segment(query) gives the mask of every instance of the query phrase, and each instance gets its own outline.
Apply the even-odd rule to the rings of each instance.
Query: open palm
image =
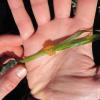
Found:
[[[26,62],[26,66],[28,71],[27,77],[30,89],[32,90],[32,94],[36,97],[42,100],[94,100],[98,100],[99,98],[99,83],[92,78],[95,74],[96,68],[92,68],[94,67],[94,63],[92,53],[92,47],[90,43],[86,45],[75,48],[66,50],[52,56],[44,56],[34,61],[27,63]],[[38,24],[39,25],[37,30],[34,35],[30,34],[26,34],[31,32],[34,30],[31,25],[32,25],[26,13],[23,9],[23,4],[21,1],[14,3],[20,4],[20,6],[16,7],[16,9],[20,9],[17,16],[15,15],[14,6],[11,5],[16,1],[10,2],[12,0],[8,0],[13,13],[14,17],[19,28],[21,34],[23,38],[25,39],[23,44],[25,52],[25,56],[28,56],[38,51],[42,48],[43,48],[43,44],[48,40],[56,40],[66,36],[68,36],[80,29],[89,28],[92,26],[94,18],[96,6],[97,1],[93,0],[87,0],[81,1],[83,0],[78,0],[78,5],[76,13],[76,16],[73,18],[69,18],[71,5],[71,0],[54,0],[55,16],[54,20],[50,20],[50,15],[48,7],[47,0],[40,0],[34,1],[36,0],[31,0],[32,7]],[[26,25],[23,19],[18,20],[18,16],[21,16],[21,10],[24,15],[25,15],[26,21]],[[88,9],[88,12],[84,11]],[[25,26],[22,26],[24,22]],[[86,34],[90,34],[88,33],[84,33],[84,35]],[[24,32],[25,30],[25,34],[22,34]],[[28,39],[26,38],[29,37]]]

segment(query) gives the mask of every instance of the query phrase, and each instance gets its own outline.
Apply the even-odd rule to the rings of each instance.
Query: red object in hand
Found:
[[[0,66],[2,66],[7,60],[12,59],[20,59],[22,57],[18,57],[14,52],[7,51],[1,54],[0,55]]]

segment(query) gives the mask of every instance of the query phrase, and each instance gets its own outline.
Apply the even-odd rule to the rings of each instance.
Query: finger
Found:
[[[12,52],[13,51],[16,55],[20,57],[23,56],[23,49],[22,48],[18,46],[19,47],[13,47],[5,46],[7,47],[3,46],[0,46],[0,54],[4,53],[5,52],[6,54],[7,51]]]
[[[27,72],[25,68],[21,65],[17,66],[16,67],[12,69],[3,76],[0,78],[0,100],[1,100],[9,93],[16,87],[21,80],[25,77]]]
[[[86,23],[90,26],[92,26],[94,19],[96,10],[97,2],[99,0],[78,0],[77,10],[76,13],[76,17],[77,17]]]
[[[11,9],[13,15],[17,25],[21,35],[23,39],[27,39],[30,35],[33,35],[31,34],[35,31],[34,30],[31,20],[26,11],[23,3],[23,0],[8,0],[9,5]]]
[[[71,4],[71,0],[54,0],[54,4],[55,16],[57,18],[65,18],[70,16]]]
[[[38,24],[38,25],[42,25],[46,23],[50,20],[50,15],[48,3],[48,0],[30,0],[31,2],[33,12],[35,16],[36,20]]]
[[[11,34],[7,35],[1,35],[0,38],[0,47],[3,46],[18,46],[22,45],[22,41],[20,37],[15,35],[9,35]]]

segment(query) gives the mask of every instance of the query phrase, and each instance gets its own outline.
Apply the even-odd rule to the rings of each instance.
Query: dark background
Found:
[[[14,34],[19,34],[19,32],[16,25],[14,21],[11,13],[7,3],[7,0],[0,0],[0,34],[5,34],[9,33]],[[32,99],[29,92],[30,92],[29,88],[28,87],[26,77],[17,87],[14,91],[12,91],[9,95],[4,98],[4,100],[36,100],[35,98]],[[94,58],[96,65],[100,65],[100,41],[97,41],[93,43],[93,52]],[[35,20],[34,16],[32,12],[29,0],[24,0],[24,2],[26,9],[30,16],[34,26],[35,26],[35,29],[37,29],[37,24]],[[95,31],[96,29],[100,29],[100,10],[98,7],[97,10],[94,24],[94,34],[98,33],[96,32]],[[53,4],[53,0],[49,0],[49,5],[51,13],[51,19],[55,18],[54,17]],[[98,6],[100,6],[100,1],[98,0],[99,2],[98,1]],[[71,16],[73,16],[73,12],[72,10]],[[30,99],[29,98],[30,96]]]

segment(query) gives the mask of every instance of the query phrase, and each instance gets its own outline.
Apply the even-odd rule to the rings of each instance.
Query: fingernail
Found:
[[[23,67],[19,69],[18,68],[17,75],[19,78],[24,78],[26,76],[27,72],[27,70]]]

